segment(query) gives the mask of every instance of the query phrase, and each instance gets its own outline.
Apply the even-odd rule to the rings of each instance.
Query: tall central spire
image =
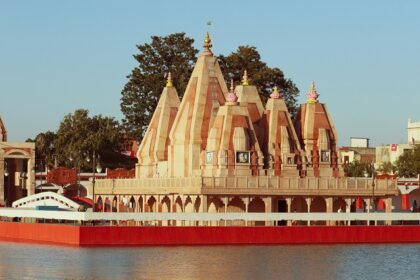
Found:
[[[203,46],[204,50],[202,55],[206,55],[209,56],[213,55],[212,50],[211,52],[212,45],[210,36],[208,32],[206,32],[204,41]]]

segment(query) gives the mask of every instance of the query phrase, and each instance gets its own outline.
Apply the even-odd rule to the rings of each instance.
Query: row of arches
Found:
[[[124,195],[105,195],[96,197],[96,211],[111,212],[184,212],[189,213],[200,212],[217,213],[274,212],[292,213],[323,212],[355,212],[366,211],[369,198],[361,199],[363,198],[321,197],[306,197],[302,196],[286,197],[237,196],[203,195],[132,195],[128,196]],[[385,204],[383,200],[379,198],[375,200],[376,210],[385,210]],[[222,223],[226,225],[243,225],[245,222],[237,221],[232,222],[227,221]],[[262,225],[267,224],[263,221],[253,223],[256,225]],[[313,224],[325,224],[325,222],[313,222]]]

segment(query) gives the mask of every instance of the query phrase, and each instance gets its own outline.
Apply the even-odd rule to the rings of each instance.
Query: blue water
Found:
[[[101,248],[85,248],[0,242],[0,279],[145,279],[358,279],[420,279],[420,245],[415,244],[403,245],[370,245],[286,246],[223,246],[183,247],[123,247]]]

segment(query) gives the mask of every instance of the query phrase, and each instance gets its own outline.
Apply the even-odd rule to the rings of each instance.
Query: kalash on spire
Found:
[[[204,41],[203,46],[204,50],[202,54],[203,55],[212,56],[213,54],[211,50],[212,46],[211,40],[210,36],[208,32],[206,32]]]
[[[318,99],[319,95],[316,90],[315,86],[315,82],[313,80],[311,83],[309,92],[306,94],[307,98],[307,103],[318,103]]]

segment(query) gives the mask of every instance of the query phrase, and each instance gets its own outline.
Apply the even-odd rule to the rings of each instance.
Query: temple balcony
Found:
[[[398,194],[397,184],[395,179],[375,179],[375,186],[373,191],[371,178],[356,178],[344,177],[338,178],[330,177],[326,178],[308,177],[303,178],[295,177],[259,176],[230,176],[226,177],[198,177],[176,178],[148,178],[126,179],[102,179],[96,181],[95,190],[95,195],[108,194],[124,194],[128,195],[135,194],[205,194],[210,195],[221,194],[244,195],[261,195],[265,196],[274,195],[278,196],[285,195],[328,196],[389,196]],[[90,194],[93,186],[89,186]]]

